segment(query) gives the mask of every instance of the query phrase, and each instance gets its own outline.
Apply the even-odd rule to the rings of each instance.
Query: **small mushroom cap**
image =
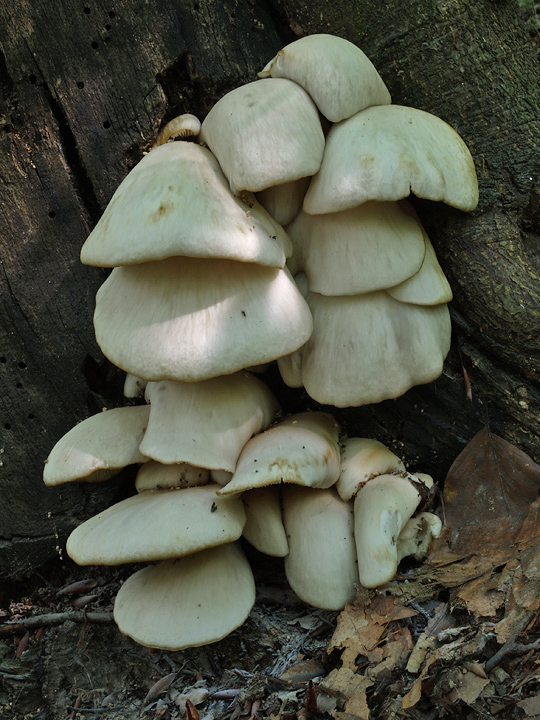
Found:
[[[293,275],[303,270],[308,278],[310,290],[325,295],[355,295],[392,287],[418,273],[424,259],[425,245],[421,224],[397,203],[369,202],[349,210],[325,215],[309,215],[301,210],[287,229],[295,247],[287,265]]]
[[[138,263],[178,256],[225,258],[275,267],[282,267],[291,250],[290,241],[283,229],[258,203],[252,195],[246,193],[246,201],[233,196],[216,159],[209,150],[193,143],[175,142],[154,149],[132,170],[117,189],[103,215],[83,246],[81,256],[82,263],[108,267]]]
[[[451,302],[453,296],[451,288],[437,258],[433,247],[427,233],[423,231],[426,252],[420,270],[403,282],[393,287],[389,287],[387,291],[390,295],[401,302],[425,305],[433,305]]]
[[[354,523],[360,581],[364,587],[375,588],[390,582],[397,571],[398,562],[397,541],[402,530],[413,514],[422,497],[407,477],[391,474],[386,474],[375,477],[362,487],[354,500]]]
[[[304,200],[304,211],[310,214],[322,214],[346,210],[371,200],[398,200],[408,196],[411,192],[420,197],[445,203],[465,211],[473,210],[478,202],[478,187],[474,164],[469,150],[458,134],[442,120],[424,111],[402,106],[386,105],[369,108],[333,126],[327,137],[325,151],[320,171],[313,179]]]
[[[123,393],[125,397],[132,398],[142,397],[148,381],[139,378],[127,372],[125,377]]]
[[[192,487],[183,489],[146,491],[119,502],[77,527],[69,536],[66,547],[69,556],[80,565],[100,564],[113,565],[180,557],[210,547],[232,542],[240,537],[246,520],[241,498],[221,498],[216,495],[217,485],[207,485],[202,487]]]
[[[233,373],[245,367],[271,361],[296,349],[308,339],[312,330],[312,321],[309,309],[287,271],[227,260],[205,260],[175,256],[166,260],[115,268],[97,293],[94,321],[97,341],[105,355],[118,367],[147,380],[171,380],[191,382]]]
[[[341,462],[341,474],[336,484],[337,492],[344,501],[350,500],[366,482],[376,475],[392,473],[396,471],[404,471],[405,467],[402,461],[390,450],[377,440],[365,438],[348,438],[342,447]]]
[[[307,412],[293,415],[272,428],[256,436],[249,441],[241,452],[234,475],[231,480],[219,493],[223,495],[238,493],[254,488],[283,483],[293,483],[311,487],[326,488],[335,483],[340,473],[340,458],[338,441],[339,428],[335,420],[329,414],[321,412]]]
[[[250,566],[241,549],[235,544],[227,544],[175,560],[169,560],[142,569],[127,579],[120,589],[114,605],[114,618],[121,632],[131,637],[138,643],[150,647],[174,650],[198,646],[218,641],[238,627],[245,621],[255,601],[255,586]]]
[[[256,191],[315,174],[319,168],[323,154],[325,141],[317,109],[308,94],[298,85],[290,80],[270,78],[249,83],[233,90],[220,99],[209,112],[202,125],[200,141],[207,144],[217,158],[234,194],[243,190]]]
[[[89,482],[98,482],[106,480],[127,465],[145,462],[149,459],[139,452],[138,448],[147,426],[149,415],[149,408],[144,406],[112,409],[86,419],[74,427],[56,443],[45,464],[43,479],[46,485],[53,486],[72,481],[83,480]]]
[[[358,569],[353,531],[353,504],[341,501],[334,488],[316,489],[294,486],[284,486],[283,491],[284,522],[287,529],[290,550],[285,559],[285,570],[288,581],[295,593],[304,601],[316,607],[331,610],[342,610],[346,603],[354,600],[359,582]]]
[[[245,492],[242,496],[246,514],[246,523],[242,534],[257,550],[268,555],[276,557],[285,557],[289,551],[288,543],[282,518],[279,489],[276,485],[267,487],[258,488]]]
[[[423,512],[408,521],[401,532],[397,541],[397,550],[398,562],[405,557],[412,556],[418,560],[422,560],[427,556],[430,543],[433,538],[438,538],[442,530],[442,520],[437,516],[428,512]]]
[[[273,186],[259,192],[256,196],[258,201],[277,222],[284,226],[290,223],[294,218],[302,206],[304,197],[311,180],[310,176],[300,179]]]
[[[146,396],[150,404],[150,414],[147,430],[139,448],[146,456],[167,464],[186,462],[199,467],[234,472],[239,453],[250,438],[268,426],[279,409],[277,401],[264,383],[250,373],[243,371],[230,375],[213,378],[196,383],[176,383],[165,380],[147,385]]]
[[[342,38],[326,34],[315,34],[298,39],[279,51],[260,73],[259,77],[287,78],[299,84],[309,93],[323,116],[332,122],[343,120],[371,105],[385,105],[391,102],[390,95],[382,79],[369,59],[356,45]]]
[[[209,471],[204,468],[196,467],[187,463],[163,464],[153,460],[150,460],[142,465],[135,479],[135,487],[138,493],[148,490],[180,488],[192,487],[205,485],[209,480]]]
[[[310,340],[292,356],[280,359],[278,363],[284,382],[296,386],[301,381],[309,395],[319,403],[341,407],[358,406],[398,397],[414,386],[431,382],[441,374],[444,360],[450,347],[451,327],[447,305],[424,306],[401,303],[382,290],[362,295],[329,297],[305,291],[306,283],[299,275],[296,283],[304,290],[313,315],[314,329]]]
[[[173,139],[178,138],[184,139],[198,137],[201,127],[201,122],[195,115],[187,113],[174,118],[165,125],[159,133],[153,147],[157,147],[162,145]]]

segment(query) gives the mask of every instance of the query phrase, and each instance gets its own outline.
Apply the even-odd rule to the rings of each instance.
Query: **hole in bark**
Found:
[[[112,28],[113,27],[109,24],[108,24],[106,25],[105,26],[105,30],[110,31]]]
[[[29,77],[29,82],[32,84],[36,84],[37,80],[37,79],[36,75],[32,74]]]
[[[0,363],[6,363],[7,361],[6,357],[2,357],[4,356],[0,357]]]
[[[110,37],[105,37],[104,40],[105,43],[109,43],[110,41]]]
[[[56,217],[56,213],[54,211],[50,211],[48,214],[48,216],[50,219],[54,219]]]
[[[78,81],[80,82],[77,82],[77,86],[79,89],[83,89],[84,87],[84,83],[82,81]]]
[[[117,14],[113,11],[110,11],[108,14],[111,19],[115,17],[116,15]]]
[[[28,419],[32,420],[35,419],[35,415],[33,413],[29,413],[28,415]]]
[[[11,429],[11,425],[10,423],[6,423],[5,422],[4,427],[6,430],[10,430]]]
[[[111,127],[111,123],[107,120],[103,122],[103,127],[106,129],[110,129]]]
[[[18,365],[20,367],[18,368],[24,369],[28,367],[24,361],[20,361]]]
[[[98,43],[95,41],[94,40],[91,44],[91,48],[93,49],[97,49],[98,47]]]
[[[91,10],[89,7],[85,7],[84,6],[83,11],[85,14],[90,14]]]
[[[17,384],[16,382],[16,388],[18,389],[22,389],[23,386],[22,383],[18,382]]]

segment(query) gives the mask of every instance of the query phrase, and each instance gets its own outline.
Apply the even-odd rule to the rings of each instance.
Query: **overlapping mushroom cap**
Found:
[[[327,137],[323,160],[319,173],[314,177],[305,197],[303,208],[308,214],[322,214],[346,210],[371,200],[397,200],[407,197],[411,192],[419,197],[443,202],[465,211],[474,210],[478,201],[478,187],[474,164],[468,148],[454,129],[437,117],[421,110],[402,106],[387,105],[369,108],[333,126]]]
[[[209,150],[193,143],[177,142],[164,145],[153,150],[134,168],[117,189],[103,215],[83,246],[81,253],[82,263],[109,267],[158,260],[177,255],[207,258],[224,258],[282,268],[291,250],[290,241],[283,229],[259,204],[252,195],[247,194],[248,203],[233,196],[217,160]]]
[[[174,257],[164,260],[115,268],[97,294],[94,321],[97,341],[105,355],[117,366],[143,379],[191,382],[232,373],[249,366],[273,360],[301,346],[311,335],[312,321],[309,309],[286,270],[263,267],[252,263],[242,263],[226,260]]]
[[[390,95],[381,77],[367,56],[354,44],[342,38],[326,34],[315,34],[298,39],[280,50],[259,74],[259,77],[287,78],[297,83],[307,91],[323,115],[332,122],[343,120],[371,105],[385,105],[391,102]]]
[[[142,455],[138,448],[147,426],[150,411],[148,407],[129,407],[114,409],[91,416],[74,427],[56,443],[45,464],[43,478],[46,485],[53,486],[77,480],[84,480],[88,482],[100,482],[109,478],[127,465],[146,462],[148,458]]]
[[[298,85],[290,80],[269,78],[241,86],[222,97],[210,111],[202,124],[200,141],[207,144],[217,158],[235,194],[243,190],[256,192],[269,187],[315,174],[320,166],[324,148],[324,137],[317,110],[308,94]]]

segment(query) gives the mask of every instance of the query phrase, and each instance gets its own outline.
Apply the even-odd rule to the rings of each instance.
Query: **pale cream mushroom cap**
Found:
[[[255,601],[255,586],[251,569],[240,547],[235,544],[227,544],[175,560],[169,560],[144,568],[127,579],[120,589],[114,605],[114,618],[121,632],[131,637],[138,643],[150,647],[174,650],[203,645],[220,640],[242,624],[246,619]]]
[[[227,260],[216,260],[176,257],[165,260],[115,268],[97,293],[94,321],[97,341],[105,355],[118,367],[147,380],[170,380],[192,382],[235,372],[245,367],[273,360],[301,346],[311,335],[312,321],[309,309],[287,271]]]
[[[315,34],[298,39],[280,50],[277,54],[258,75],[262,78],[270,76],[276,78],[285,77],[296,82],[308,92],[323,115],[332,122],[343,120],[371,105],[385,105],[391,102],[390,94],[378,72],[364,53],[354,44],[342,38],[326,34]]]
[[[474,164],[469,150],[458,134],[442,120],[424,111],[402,106],[387,105],[369,108],[334,126],[329,132],[320,171],[313,179],[304,200],[304,211],[311,214],[322,214],[345,210],[371,200],[398,200],[408,196],[411,192],[420,197],[445,203],[465,211],[474,210],[478,201],[478,187]]]
[[[193,143],[175,142],[154,149],[131,171],[115,192],[103,215],[83,246],[80,257],[83,263],[107,267],[127,265],[178,256],[225,258],[275,267],[283,267],[291,248],[290,241],[285,232],[250,194],[246,194],[247,202],[233,196],[217,161],[209,150]]]
[[[142,397],[148,381],[138,378],[130,373],[126,373],[124,384],[123,393],[125,397],[132,398]]]
[[[106,480],[127,465],[145,462],[149,459],[139,452],[138,448],[147,426],[149,415],[149,408],[144,406],[112,409],[90,417],[75,426],[55,444],[45,464],[43,478],[46,485],[53,486],[72,481],[83,480],[89,482],[100,482]]]
[[[194,487],[205,485],[209,480],[209,472],[206,468],[196,467],[184,462],[172,464],[166,464],[160,463],[154,460],[150,460],[142,465],[135,479],[135,487],[138,493],[150,490]]]
[[[289,551],[287,537],[283,523],[281,509],[279,487],[275,486],[269,486],[246,491],[242,496],[246,515],[246,523],[243,530],[243,535],[257,550],[270,556],[283,557],[287,555]]]
[[[179,383],[164,381],[148,383],[145,396],[150,404],[150,415],[146,432],[140,446],[140,451],[147,456],[166,464],[186,462],[199,467],[234,472],[239,453],[250,438],[270,424],[279,408],[278,402],[263,382],[245,370],[231,375],[213,378],[195,383]]]
[[[421,495],[409,478],[416,479],[415,476],[408,476],[393,474],[384,474],[373,478],[363,486],[356,496],[354,503],[354,523],[360,581],[364,587],[375,588],[390,582],[396,573],[399,560],[397,548],[398,537],[420,503]]]
[[[249,441],[241,452],[234,475],[229,483],[221,489],[220,494],[225,495],[242,492],[253,488],[284,483],[291,483],[320,488],[326,488],[335,483],[340,474],[339,427],[333,417],[324,412],[306,412],[293,415],[270,429],[256,436]]]
[[[412,556],[418,560],[422,560],[427,556],[431,539],[438,538],[442,530],[442,522],[440,518],[432,513],[426,512],[422,512],[417,516],[409,520],[404,527],[399,536],[397,542],[397,552],[398,562],[405,557]]]
[[[391,473],[395,471],[405,471],[405,467],[402,461],[389,449],[377,440],[366,438],[348,438],[342,446],[341,455],[341,474],[336,484],[336,489],[341,498],[345,501],[350,500],[366,482],[376,475]]]
[[[150,490],[137,494],[110,507],[77,527],[69,536],[66,547],[69,556],[80,565],[100,564],[113,565],[180,557],[210,547],[232,542],[240,537],[245,523],[245,512],[240,498],[220,498],[216,493],[220,486],[206,485],[201,487],[194,487],[170,490]]]
[[[302,206],[304,197],[311,180],[310,176],[300,179],[273,186],[261,191],[256,194],[257,199],[260,203],[274,219],[283,226],[288,225],[295,217]]]
[[[174,118],[165,125],[161,130],[153,146],[153,148],[163,145],[173,139],[178,138],[184,139],[198,137],[201,127],[201,122],[194,114],[186,113]]]
[[[316,607],[331,610],[342,610],[346,603],[354,600],[359,582],[358,569],[353,531],[353,504],[342,501],[334,488],[316,489],[294,486],[285,486],[282,491],[283,497],[283,515],[289,542],[289,553],[285,559],[285,570],[288,582],[299,598]]]
[[[300,379],[309,395],[319,403],[341,407],[358,406],[398,397],[414,386],[431,382],[441,375],[444,359],[450,347],[451,329],[449,312],[446,305],[424,306],[401,303],[382,290],[362,295],[328,297],[315,293],[307,292],[305,279],[298,275],[297,283],[304,290],[313,315],[314,329],[310,340],[292,356],[280,359],[278,363],[284,382],[296,387]]]
[[[420,223],[397,203],[389,202],[369,202],[346,211],[314,216],[301,211],[286,229],[293,242],[293,253],[287,264],[293,275],[303,270],[308,278],[310,290],[325,295],[354,295],[387,288],[402,282],[419,271],[425,256],[425,244]]]
[[[423,263],[420,269],[417,273],[398,285],[388,288],[387,292],[393,297],[401,302],[425,305],[433,305],[451,302],[453,296],[451,288],[437,258],[433,247],[427,233],[423,231],[425,246],[426,250]]]
[[[231,480],[233,473],[229,471],[223,470],[210,469],[210,477],[211,481],[220,485],[223,486],[225,485]]]
[[[323,154],[325,141],[317,109],[308,94],[298,85],[290,80],[270,78],[249,83],[233,90],[220,99],[212,108],[203,122],[199,141],[207,144],[217,158],[234,194],[244,190],[256,192],[269,187],[315,174],[319,168]]]

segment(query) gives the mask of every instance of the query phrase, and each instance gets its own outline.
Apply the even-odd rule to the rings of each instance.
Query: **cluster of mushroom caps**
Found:
[[[372,64],[355,45],[334,36],[312,35],[285,47],[260,74],[262,79],[231,91],[214,106],[201,126],[194,116],[183,116],[167,126],[157,144],[123,181],[81,251],[83,263],[115,268],[98,293],[94,321],[97,341],[107,358],[127,372],[126,396],[144,390],[147,404],[111,410],[83,421],[58,442],[45,465],[44,481],[52,486],[73,480],[101,481],[133,462],[142,464],[135,483],[139,493],[80,525],[68,539],[68,554],[81,565],[160,561],[135,573],[121,588],[114,607],[118,628],[144,645],[175,649],[217,641],[245,621],[254,601],[254,580],[237,540],[242,533],[261,552],[284,557],[288,581],[300,597],[319,608],[341,609],[359,584],[374,588],[391,580],[403,555],[422,555],[441,522],[430,513],[412,517],[431,478],[408,474],[398,457],[375,440],[353,439],[340,448],[337,423],[327,412],[300,413],[271,426],[280,407],[270,391],[250,370],[276,359],[286,385],[301,387],[318,402],[343,408],[397,397],[414,385],[429,382],[439,376],[450,342],[449,287],[421,224],[404,199],[410,192],[466,210],[475,208],[478,192],[473,163],[465,144],[446,123],[422,111],[391,105],[388,91]],[[173,135],[188,135],[192,141],[166,142]]]

